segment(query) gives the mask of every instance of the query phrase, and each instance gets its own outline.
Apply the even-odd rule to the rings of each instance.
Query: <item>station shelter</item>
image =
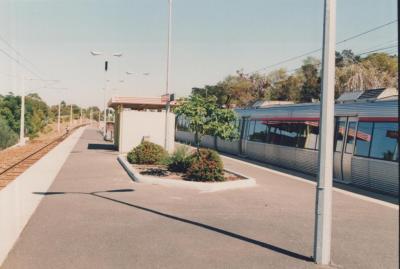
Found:
[[[167,118],[166,111],[166,100],[162,97],[112,97],[107,105],[115,110],[114,139],[114,144],[118,149],[120,153],[126,153],[128,152],[145,140],[158,144],[165,147],[165,137],[167,133],[167,145],[166,150],[170,152],[174,149],[175,129],[175,114],[169,111]],[[176,105],[176,101],[170,101],[170,108],[172,108]],[[166,127],[166,120],[168,120]]]

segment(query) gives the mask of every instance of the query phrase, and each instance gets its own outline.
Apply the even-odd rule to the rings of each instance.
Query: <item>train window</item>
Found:
[[[392,161],[398,161],[398,137],[399,139],[398,123],[388,123],[380,122],[374,124],[373,138],[372,141],[370,153],[370,157]]]
[[[248,133],[247,140],[250,140],[250,138],[253,134],[254,132],[255,120],[250,120],[252,121],[249,121]]]
[[[267,142],[273,144],[279,145],[280,143],[281,134],[281,130],[279,128],[278,123],[268,123],[268,128],[267,126],[268,132],[268,137]]]
[[[250,141],[260,142],[264,142],[266,141],[267,131],[266,123],[262,121],[258,120],[256,121],[255,122],[254,131],[252,135],[250,136],[249,137]]]
[[[356,136],[355,155],[368,157],[369,156],[369,152],[371,141],[372,136],[373,124],[372,122],[359,122]]]
[[[297,143],[297,147],[302,148],[312,149],[316,149],[317,145],[316,147],[318,137],[319,129],[319,123],[316,121],[305,121],[307,122],[302,122],[297,124],[298,139]]]
[[[235,126],[236,126],[238,132],[240,133],[240,132],[242,128],[243,120],[239,119],[238,118],[235,122]]]
[[[344,136],[345,132],[346,122],[344,121],[337,121],[336,127],[335,138],[336,136],[335,143],[335,150],[336,152],[340,152],[342,151]]]
[[[189,121],[187,120],[183,117],[178,117],[177,121],[176,128],[178,131],[189,131]]]
[[[348,153],[353,153],[355,141],[356,127],[356,122],[349,122],[349,124],[347,134],[346,145],[345,152]]]
[[[292,147],[296,147],[297,143],[297,124],[295,123],[281,123],[279,127],[281,130],[281,134],[280,145]]]

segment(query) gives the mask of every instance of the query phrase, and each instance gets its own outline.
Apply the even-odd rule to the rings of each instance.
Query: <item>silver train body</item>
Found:
[[[398,142],[399,138],[398,121],[398,100],[381,101],[340,104],[335,104],[335,137],[333,145],[334,149],[334,180],[340,182],[399,197],[399,157]],[[254,109],[237,109],[236,111],[240,119],[238,123],[239,139],[232,141],[227,141],[207,135],[202,138],[201,145],[208,148],[212,148],[222,152],[241,156],[274,165],[314,175],[318,173],[318,149],[320,104],[298,104]],[[194,143],[194,135],[188,131],[186,119],[177,118],[176,140],[185,143]]]

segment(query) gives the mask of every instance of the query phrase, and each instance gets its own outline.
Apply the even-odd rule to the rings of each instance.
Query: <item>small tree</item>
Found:
[[[174,110],[177,116],[183,116],[189,123],[189,130],[194,133],[197,150],[197,156],[201,156],[199,149],[201,140],[204,135],[210,135],[218,137],[225,140],[232,140],[238,137],[238,132],[235,123],[237,119],[236,114],[233,110],[218,107],[217,102],[217,98],[213,96],[209,96],[205,98],[199,95],[192,95],[188,98],[183,100],[183,102],[177,107]]]

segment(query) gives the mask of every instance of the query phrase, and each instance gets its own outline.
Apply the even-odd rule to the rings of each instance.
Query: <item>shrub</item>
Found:
[[[168,170],[172,171],[173,172],[180,172],[184,173],[187,171],[191,164],[192,158],[191,160],[190,152],[189,148],[185,146],[179,146],[175,151],[170,157],[168,161]]]
[[[18,141],[18,135],[10,128],[5,120],[1,117],[0,118],[0,150],[4,149],[17,143]]]
[[[158,164],[162,162],[168,155],[164,148],[159,145],[147,141],[143,141],[143,142],[128,153],[127,158],[128,162],[132,163],[141,164]]]
[[[212,150],[206,149],[200,149],[198,156],[197,152],[191,156],[192,162],[190,166],[187,171],[187,177],[192,180],[197,181],[224,181],[223,170],[223,164],[218,153]]]

